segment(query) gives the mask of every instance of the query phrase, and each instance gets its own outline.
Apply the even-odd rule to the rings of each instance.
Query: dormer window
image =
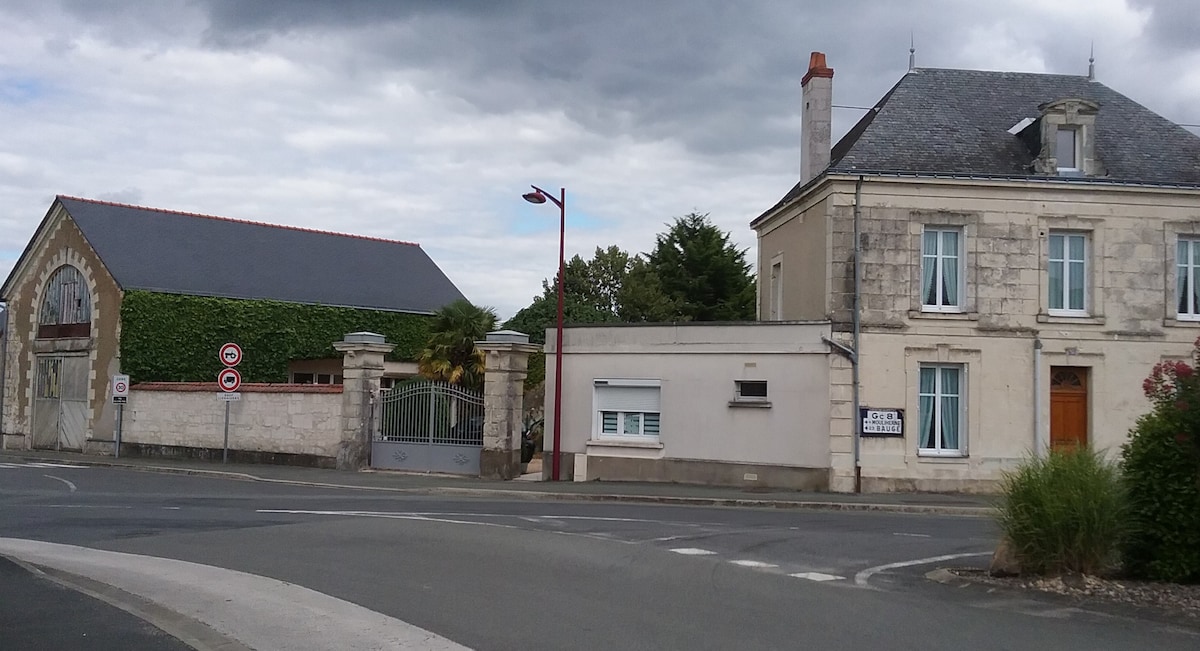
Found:
[[[1057,130],[1056,155],[1057,169],[1060,174],[1065,174],[1080,173],[1078,133],[1076,129],[1068,127],[1060,126]]]
[[[1037,155],[1033,165],[1035,173],[1051,176],[1102,176],[1106,174],[1095,148],[1096,118],[1101,106],[1097,103],[1086,99],[1066,98],[1039,105],[1040,115],[1036,120],[1022,120],[1009,131],[1022,139]]]

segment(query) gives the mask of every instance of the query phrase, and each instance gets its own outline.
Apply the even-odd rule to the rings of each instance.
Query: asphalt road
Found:
[[[0,467],[0,537],[45,541],[227,568],[303,587],[396,619],[474,649],[923,649],[1200,649],[1197,631],[1016,595],[947,587],[922,578],[931,569],[954,564],[981,565],[995,543],[996,529],[987,519],[903,514],[758,510],[535,501],[451,500],[96,468]],[[0,583],[0,597],[10,603],[9,587]]]

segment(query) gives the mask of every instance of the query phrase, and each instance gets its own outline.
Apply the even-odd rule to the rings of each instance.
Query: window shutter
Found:
[[[599,386],[595,387],[597,406],[598,410],[605,411],[658,412],[660,408],[660,387]]]

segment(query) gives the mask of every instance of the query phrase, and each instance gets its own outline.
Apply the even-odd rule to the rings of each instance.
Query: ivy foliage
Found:
[[[122,372],[130,375],[132,382],[171,381],[214,382],[222,366],[217,355],[220,346],[230,341],[241,345],[245,356],[238,368],[245,382],[287,382],[289,361],[337,358],[341,355],[331,345],[351,332],[368,331],[384,335],[396,348],[387,358],[394,361],[414,361],[429,337],[430,317],[424,315],[271,301],[190,296],[140,291],[127,291],[122,302],[120,347]]]

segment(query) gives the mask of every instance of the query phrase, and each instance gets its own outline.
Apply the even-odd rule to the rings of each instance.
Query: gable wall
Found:
[[[20,275],[15,278],[7,298],[10,312],[4,409],[0,429],[5,435],[5,447],[29,448],[32,428],[32,409],[36,380],[36,353],[56,353],[85,355],[89,358],[88,403],[85,438],[89,439],[112,440],[115,410],[108,400],[109,379],[119,368],[118,351],[120,290],[74,224],[62,209],[58,207],[22,265]],[[45,286],[54,270],[65,263],[78,267],[87,281],[92,303],[91,337],[85,339],[37,340],[38,311]]]

